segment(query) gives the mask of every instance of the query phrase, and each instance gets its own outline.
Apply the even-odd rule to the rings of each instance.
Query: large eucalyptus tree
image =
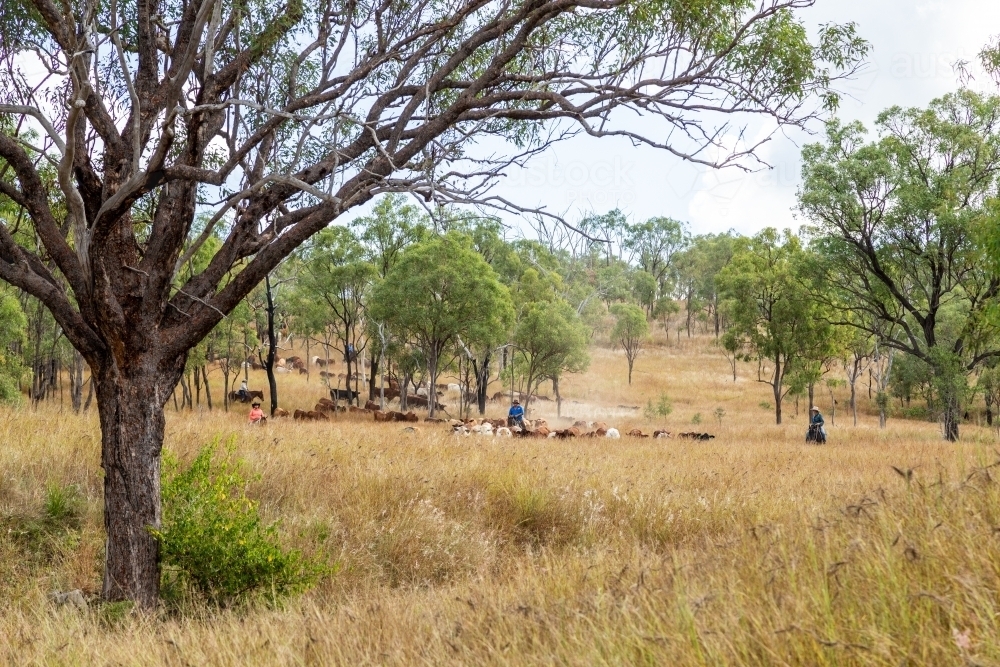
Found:
[[[618,136],[715,167],[752,159],[755,147],[726,151],[727,124],[741,113],[757,115],[777,126],[804,122],[836,101],[834,80],[855,67],[866,48],[851,26],[826,26],[812,44],[796,13],[814,0],[466,0],[393,2],[380,0],[61,0],[5,0],[0,21],[0,171],[0,196],[15,204],[45,250],[35,254],[16,244],[12,219],[0,222],[0,278],[42,300],[93,370],[102,434],[107,540],[104,597],[154,605],[159,597],[158,547],[148,528],[160,524],[160,454],[164,429],[163,406],[184,369],[186,356],[264,276],[311,236],[380,193],[410,191],[436,206],[458,202],[514,206],[489,192],[496,176],[574,131],[599,137]],[[223,240],[205,269],[181,279],[180,268],[214,235]],[[201,232],[191,232],[199,213],[211,216]]]
[[[931,368],[946,440],[958,440],[962,401],[968,391],[968,374],[1000,356],[1000,323],[994,314],[1000,305],[1000,273],[987,241],[996,225],[995,203],[1000,192],[1000,97],[984,97],[970,91],[960,91],[932,102],[927,109],[890,108],[877,121],[879,140],[869,142],[862,125],[830,123],[826,143],[807,146],[803,152],[803,184],[799,195],[800,209],[810,221],[814,247],[824,259],[820,282],[834,288],[818,298],[828,301],[827,316],[830,321],[862,329],[884,345],[910,355]]]

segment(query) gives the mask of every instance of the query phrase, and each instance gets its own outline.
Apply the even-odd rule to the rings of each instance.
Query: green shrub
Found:
[[[76,486],[61,486],[52,484],[47,487],[43,508],[44,524],[51,530],[78,528],[82,514],[82,500]]]
[[[205,447],[187,468],[181,469],[173,457],[165,456],[165,479],[162,489],[162,529],[153,532],[160,541],[165,598],[178,597],[191,590],[215,604],[229,605],[263,593],[275,599],[300,592],[312,586],[329,568],[305,558],[296,550],[284,550],[277,540],[277,524],[264,524],[260,516],[257,503],[246,496],[245,462],[233,458],[233,446],[231,441],[223,457],[212,459],[218,443]]]
[[[655,406],[652,400],[647,401],[647,405],[644,410],[644,416],[648,419],[653,419],[657,417],[667,417],[672,411],[672,404],[669,398],[666,394],[661,394]]]
[[[695,413],[691,419],[691,423],[696,425],[701,424],[702,418],[702,417],[701,413]]]
[[[726,414],[726,412],[722,407],[717,407],[714,412],[714,414],[721,428],[722,421]]]

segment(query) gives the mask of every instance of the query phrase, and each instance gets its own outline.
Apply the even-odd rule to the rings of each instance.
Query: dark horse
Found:
[[[229,400],[232,402],[249,403],[255,398],[263,402],[264,398],[263,390],[252,390],[248,392],[248,397],[241,396],[239,392],[233,391],[229,393]]]

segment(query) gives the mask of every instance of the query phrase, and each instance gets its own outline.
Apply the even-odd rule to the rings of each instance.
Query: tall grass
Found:
[[[807,417],[787,408],[788,423],[779,428],[759,405],[768,391],[745,374],[734,385],[725,361],[706,340],[685,341],[640,356],[631,388],[623,356],[596,348],[590,373],[564,382],[565,413],[575,418],[598,418],[626,428],[690,430],[692,415],[724,408],[725,417],[701,425],[718,436],[710,443],[652,439],[523,441],[452,437],[442,427],[422,424],[418,434],[348,415],[331,424],[271,423],[263,429],[245,427],[243,412],[168,412],[167,448],[187,462],[211,439],[236,436],[239,454],[261,478],[249,487],[267,520],[281,519],[281,539],[308,555],[321,554],[339,565],[337,573],[282,608],[196,609],[189,614],[134,618],[94,603],[87,612],[52,605],[45,596],[53,589],[99,590],[103,542],[99,437],[94,415],[78,417],[45,407],[0,412],[0,656],[4,663],[170,665],[434,664],[707,665],[987,665],[1000,663],[998,631],[1000,552],[1000,460],[990,432],[966,426],[961,445],[942,444],[934,423],[892,421],[884,432],[868,414],[855,429],[842,410],[825,448],[802,443]],[[323,394],[315,381],[283,376],[283,405],[303,408]],[[674,412],[649,419],[630,407],[667,394]],[[554,421],[554,405],[536,408]]]

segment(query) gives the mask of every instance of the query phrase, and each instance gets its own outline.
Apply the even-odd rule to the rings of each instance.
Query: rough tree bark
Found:
[[[153,353],[114,361],[99,366],[94,377],[102,435],[102,466],[104,470],[105,526],[107,534],[105,571],[102,595],[107,600],[132,600],[144,607],[153,607],[158,601],[160,568],[158,543],[148,529],[160,527],[161,514],[160,479],[160,457],[164,431],[164,405],[183,373],[184,356],[165,361]]]

